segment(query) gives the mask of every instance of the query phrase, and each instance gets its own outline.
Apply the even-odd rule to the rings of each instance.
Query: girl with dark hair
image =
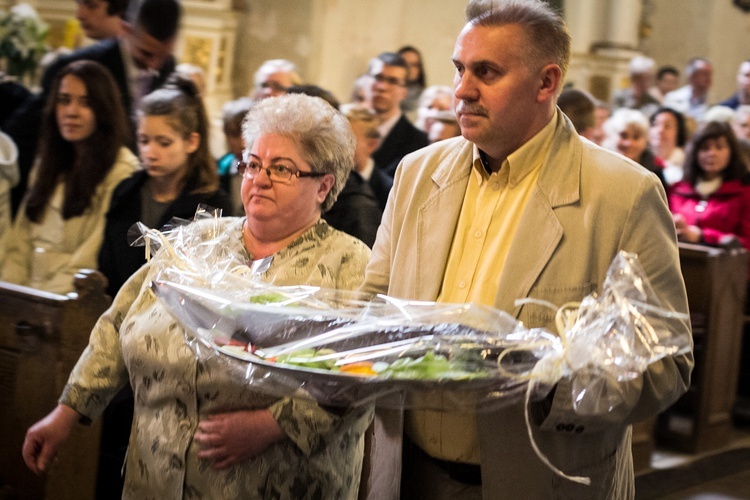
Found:
[[[160,229],[173,218],[192,219],[200,203],[228,211],[232,208],[227,194],[219,188],[219,179],[214,160],[209,151],[208,138],[208,119],[198,90],[192,80],[182,75],[172,74],[165,86],[144,97],[138,113],[137,143],[143,168],[124,181],[116,188],[107,217],[104,241],[99,256],[99,269],[109,278],[108,293],[113,297],[124,283],[145,261],[143,249],[131,247],[127,239],[128,229],[138,221],[151,228]]]
[[[684,171],[684,179],[670,188],[669,201],[679,239],[686,242],[719,245],[740,244],[750,250],[750,186],[745,185],[746,172],[736,138],[729,124],[720,122],[709,122],[695,135],[688,148]]]
[[[66,66],[56,77],[44,111],[37,160],[30,177],[29,187],[8,239],[8,246],[2,269],[2,280],[61,294],[73,291],[73,276],[81,268],[97,269],[97,256],[101,245],[106,213],[114,188],[137,168],[137,158],[124,146],[127,139],[127,122],[115,81],[104,67],[94,61],[78,61]]]

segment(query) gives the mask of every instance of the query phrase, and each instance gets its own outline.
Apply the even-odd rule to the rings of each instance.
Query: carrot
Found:
[[[372,362],[365,361],[361,362],[358,362],[346,364],[339,367],[339,371],[346,373],[361,375],[373,376],[377,374],[372,368],[373,364]]]

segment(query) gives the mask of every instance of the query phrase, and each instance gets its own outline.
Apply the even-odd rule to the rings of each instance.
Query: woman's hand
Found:
[[[25,462],[31,471],[38,475],[46,472],[51,462],[57,458],[57,452],[59,448],[67,439],[73,427],[79,418],[79,414],[72,408],[59,404],[51,413],[28,429],[22,448],[22,455]]]
[[[199,458],[212,460],[214,469],[224,469],[261,453],[271,444],[284,438],[285,435],[270,412],[265,410],[241,411],[211,415],[200,422],[194,437],[201,449],[198,453]]]
[[[673,218],[677,235],[679,240],[690,243],[700,243],[702,238],[702,230],[698,227],[694,225],[688,225],[683,215],[674,213]]]

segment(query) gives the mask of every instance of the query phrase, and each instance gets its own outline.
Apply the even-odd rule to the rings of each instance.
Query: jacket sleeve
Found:
[[[570,381],[564,379],[557,386],[549,413],[540,426],[543,430],[554,431],[559,422],[573,422],[585,432],[592,432],[614,425],[629,424],[652,417],[673,404],[689,387],[693,360],[692,349],[686,353],[666,357],[651,364],[642,375],[631,381],[608,381],[609,386],[622,394],[622,404],[607,411],[589,415],[578,414],[573,407],[574,401]],[[663,190],[659,189],[655,176],[647,176],[642,182],[625,223],[619,245],[620,249],[638,255],[639,261],[663,307],[669,310],[688,313],[686,293],[681,271],[674,227]],[[673,335],[687,335],[692,348],[691,328],[688,320],[674,321],[670,323]]]

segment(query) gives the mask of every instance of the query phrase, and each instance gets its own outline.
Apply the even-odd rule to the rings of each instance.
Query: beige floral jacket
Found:
[[[254,392],[240,375],[232,373],[221,356],[199,361],[186,343],[183,331],[150,290],[148,286],[158,268],[154,262],[170,258],[161,252],[133,276],[122,288],[110,309],[100,318],[91,335],[90,342],[70,376],[60,401],[92,420],[99,416],[112,396],[129,381],[134,389],[135,413],[126,463],[124,498],[145,499],[199,498],[234,499],[338,499],[357,498],[363,451],[363,435],[372,418],[372,408],[327,411],[312,402],[290,398],[278,399]],[[278,285],[306,284],[331,288],[354,289],[361,283],[370,252],[364,243],[331,228],[323,220],[276,255],[264,278]],[[198,445],[192,441],[199,420],[209,414],[233,410],[269,408],[288,438],[272,445],[257,457],[222,471],[213,470],[207,461],[197,458]],[[247,257],[241,239],[242,218],[222,218],[220,232],[229,235],[227,242],[238,254]]]

